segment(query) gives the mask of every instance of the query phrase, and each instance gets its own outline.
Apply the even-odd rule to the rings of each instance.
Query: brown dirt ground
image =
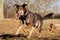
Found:
[[[42,29],[43,29],[41,33],[38,32],[38,28],[37,30],[36,28],[32,35],[34,37],[49,37],[60,36],[60,31],[59,33],[60,30],[55,31],[57,30],[55,30],[49,31],[50,25],[51,23],[60,24],[60,19],[48,19],[43,21],[43,25]],[[1,19],[0,22],[0,35],[3,34],[15,34],[17,29],[18,29],[19,24],[19,20],[11,19]],[[20,33],[22,33],[28,36],[29,35],[29,31],[30,31],[32,26],[30,25],[23,27],[21,31],[20,29]]]

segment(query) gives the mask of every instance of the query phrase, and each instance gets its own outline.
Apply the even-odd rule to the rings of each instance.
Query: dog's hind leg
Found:
[[[19,34],[19,32],[22,28],[24,26],[21,25],[17,30],[15,34],[17,34],[15,35]]]
[[[29,38],[30,38],[35,28],[33,26],[28,37]]]

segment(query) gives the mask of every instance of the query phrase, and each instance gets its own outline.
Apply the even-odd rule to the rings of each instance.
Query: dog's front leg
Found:
[[[16,34],[16,35],[20,33],[19,32],[22,28],[23,26],[22,25],[17,29]]]
[[[30,32],[30,35],[27,37],[30,38],[35,28],[33,26]]]
[[[26,25],[26,21],[24,19],[24,27]]]
[[[21,27],[19,24],[19,27],[16,32],[16,35],[20,33],[19,32],[23,27],[24,25],[25,27],[26,23],[25,20],[23,25],[21,23]]]

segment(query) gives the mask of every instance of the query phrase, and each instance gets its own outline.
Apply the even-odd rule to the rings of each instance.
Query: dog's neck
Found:
[[[23,16],[27,16],[29,13],[28,14],[29,10],[27,10],[25,11]]]

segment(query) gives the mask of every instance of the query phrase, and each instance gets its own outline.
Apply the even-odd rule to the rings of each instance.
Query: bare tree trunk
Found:
[[[4,18],[3,13],[3,0],[0,0],[0,19],[3,19]]]
[[[48,10],[47,10],[49,6],[50,2],[50,0],[47,1],[48,5],[47,3],[45,7],[46,9],[44,11],[44,15],[48,14]]]
[[[16,4],[18,4],[18,0],[16,0]]]

